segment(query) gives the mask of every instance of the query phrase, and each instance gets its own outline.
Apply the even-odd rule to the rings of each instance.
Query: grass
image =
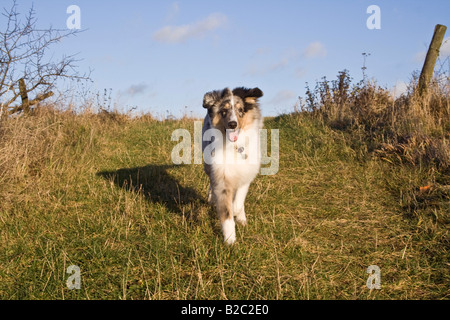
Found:
[[[251,186],[247,201],[248,226],[237,228],[237,244],[231,247],[224,245],[215,212],[206,202],[208,181],[201,165],[172,165],[170,152],[177,142],[170,141],[172,130],[185,127],[193,134],[194,119],[158,121],[149,116],[130,117],[125,114],[59,111],[52,107],[41,107],[33,115],[3,120],[0,130],[0,298],[5,299],[449,299],[448,192],[444,189],[418,191],[430,174],[431,167],[391,163],[356,146],[348,131],[335,129],[319,117],[303,112],[266,119],[265,128],[280,130],[280,168],[276,175],[258,177]],[[81,290],[69,290],[66,285],[68,265],[78,265],[81,270]],[[377,264],[381,269],[381,290],[368,290],[366,268]],[[434,170],[433,178],[442,171]]]

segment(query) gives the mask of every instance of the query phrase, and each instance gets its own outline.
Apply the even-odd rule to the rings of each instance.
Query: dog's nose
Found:
[[[237,122],[235,121],[230,121],[228,124],[229,129],[235,129],[237,126]]]

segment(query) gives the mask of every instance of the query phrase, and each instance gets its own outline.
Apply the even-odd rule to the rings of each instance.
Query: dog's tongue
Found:
[[[236,142],[238,140],[239,134],[239,130],[233,130],[235,131],[228,130],[228,139],[232,142]]]

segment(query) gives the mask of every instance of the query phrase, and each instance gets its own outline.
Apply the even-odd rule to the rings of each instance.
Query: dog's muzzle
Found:
[[[228,122],[228,128],[231,129],[235,129],[237,126],[237,122],[235,121],[232,121]]]

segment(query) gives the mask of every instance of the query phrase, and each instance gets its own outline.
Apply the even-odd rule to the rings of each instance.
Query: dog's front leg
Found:
[[[246,184],[238,188],[235,195],[233,203],[233,207],[235,218],[236,216],[236,221],[242,225],[244,227],[247,223],[245,212],[245,201],[248,191],[250,184]]]
[[[224,184],[221,184],[213,186],[213,192],[215,197],[216,203],[216,207],[219,219],[221,224],[224,240],[228,245],[232,245],[236,240],[235,223],[233,215],[233,191],[231,188],[227,188]]]
[[[212,189],[212,188],[210,184],[208,191],[208,204],[212,205],[214,202],[213,198]]]

